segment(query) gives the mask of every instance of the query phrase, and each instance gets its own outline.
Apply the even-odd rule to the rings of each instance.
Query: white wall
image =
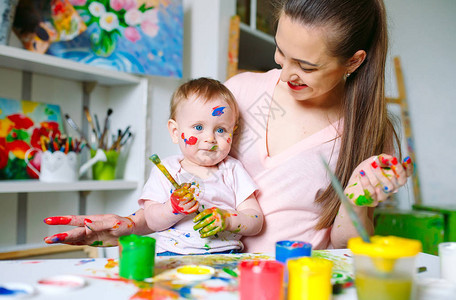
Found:
[[[423,203],[428,205],[437,203],[456,204],[456,186],[455,182],[456,178],[456,79],[454,72],[456,65],[456,0],[436,0],[432,1],[424,0],[384,0],[388,15],[390,38],[389,79],[387,83],[388,96],[397,96],[397,90],[393,67],[391,63],[394,56],[399,56],[401,59],[415,144],[416,163],[421,183],[421,188]],[[413,192],[411,188],[401,194],[401,206],[405,207],[410,203]]]

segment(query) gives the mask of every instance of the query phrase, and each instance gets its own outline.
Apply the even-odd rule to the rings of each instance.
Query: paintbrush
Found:
[[[113,111],[110,107],[107,112],[107,115],[105,119],[104,126],[99,142],[99,148],[103,148],[104,140],[106,134],[109,128],[109,118]]]
[[[332,171],[330,170],[329,166],[323,157],[321,157],[323,164],[330,176],[332,185],[337,194],[345,208],[354,226],[364,242],[370,243],[370,239],[368,234],[366,230],[363,226],[359,217],[354,210],[351,203],[346,196],[341,185],[339,181]]]
[[[101,131],[99,123],[97,114],[94,114],[95,123],[96,127],[96,133],[97,139],[99,142],[101,135]]]
[[[87,143],[88,141],[85,136],[81,129],[79,127],[71,118],[68,114],[65,114],[65,118],[66,118],[68,124],[80,135],[81,139],[85,140],[86,142]],[[90,145],[87,144],[87,147],[90,149],[91,149]]]
[[[97,140],[97,144],[99,142],[98,139],[98,135],[94,124],[88,107],[86,106],[84,106],[83,109],[85,113],[86,117],[86,118],[92,129],[93,133],[94,133]]]
[[[149,158],[159,169],[171,183],[175,189],[179,189],[180,187],[180,186],[174,179],[165,167],[161,162],[161,161],[157,154],[154,154],[149,157]]]

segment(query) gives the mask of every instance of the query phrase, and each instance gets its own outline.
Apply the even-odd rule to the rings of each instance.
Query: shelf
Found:
[[[116,190],[133,190],[138,188],[138,182],[134,181],[116,180],[105,181],[85,180],[63,183],[56,183],[42,182],[38,180],[8,180],[6,181],[0,181],[0,193],[45,192],[58,192],[81,191],[93,191]]]
[[[117,85],[123,85],[138,84],[142,78],[135,75],[118,71],[105,69],[49,55],[36,53],[16,47],[0,45],[0,66],[21,71],[27,71],[71,80],[84,81],[88,82],[93,81],[97,82],[102,85],[114,86]]]

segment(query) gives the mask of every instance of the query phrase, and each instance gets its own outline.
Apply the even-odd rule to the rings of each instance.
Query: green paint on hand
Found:
[[[353,199],[354,195],[354,193],[352,193],[349,195],[349,199]]]
[[[370,192],[366,189],[364,191],[364,195],[360,195],[355,201],[355,204],[359,206],[366,206],[371,205],[374,201],[374,200],[371,196]]]
[[[95,246],[93,247],[102,246],[103,245],[103,241],[95,241],[89,246]]]

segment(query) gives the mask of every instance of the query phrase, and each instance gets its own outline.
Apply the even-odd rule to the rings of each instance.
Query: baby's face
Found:
[[[234,112],[225,100],[218,98],[206,103],[193,96],[187,101],[181,103],[176,112],[176,117],[177,129],[172,132],[173,141],[178,143],[182,153],[188,161],[201,166],[214,166],[224,159],[228,154],[231,148],[232,140],[232,136],[236,120]]]

